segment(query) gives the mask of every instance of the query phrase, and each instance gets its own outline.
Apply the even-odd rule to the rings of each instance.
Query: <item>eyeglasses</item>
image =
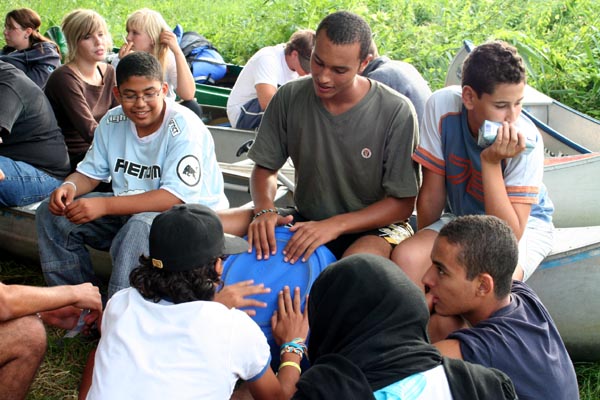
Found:
[[[139,96],[134,94],[130,95],[122,95],[120,96],[123,103],[133,103],[137,102],[138,99],[142,99],[145,103],[149,103],[154,102],[161,93],[160,89],[158,91],[151,93],[147,93],[143,95]]]

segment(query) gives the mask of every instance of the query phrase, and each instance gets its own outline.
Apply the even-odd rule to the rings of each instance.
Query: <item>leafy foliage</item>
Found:
[[[600,2],[593,0],[531,0],[525,3],[506,0],[422,0],[297,0],[292,2],[281,0],[223,0],[219,1],[197,0],[193,2],[174,0],[159,1],[123,0],[57,0],[50,2],[43,0],[0,0],[3,10],[24,6],[33,7],[43,16],[44,29],[59,23],[66,12],[79,7],[93,8],[106,17],[116,45],[120,45],[127,15],[138,8],[150,7],[160,11],[171,26],[181,22],[185,29],[198,31],[210,39],[230,63],[242,64],[261,47],[286,41],[296,29],[308,27],[315,28],[322,17],[335,10],[346,9],[360,14],[371,24],[380,53],[414,64],[435,90],[443,86],[448,66],[464,39],[468,39],[477,44],[490,39],[504,39],[517,46],[529,65],[529,83],[543,92],[581,111],[600,118],[600,34],[598,30],[600,15]]]

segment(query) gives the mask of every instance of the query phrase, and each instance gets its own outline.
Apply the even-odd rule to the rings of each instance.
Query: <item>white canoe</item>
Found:
[[[598,288],[600,281],[600,226],[589,227],[565,228],[556,229],[553,250],[527,282],[536,292],[550,313],[555,322],[569,352],[573,360],[582,361],[600,361],[600,299]]]

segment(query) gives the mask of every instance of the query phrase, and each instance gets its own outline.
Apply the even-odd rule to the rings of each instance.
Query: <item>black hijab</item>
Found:
[[[309,307],[310,340],[308,346],[308,353],[312,366],[297,384],[298,390],[295,398],[367,398],[359,394],[361,390],[372,398],[372,393],[413,374],[431,369],[441,364],[442,358],[436,348],[429,343],[427,333],[429,314],[422,291],[408,279],[398,266],[389,260],[374,255],[358,254],[343,259],[327,267],[315,281],[310,292]]]

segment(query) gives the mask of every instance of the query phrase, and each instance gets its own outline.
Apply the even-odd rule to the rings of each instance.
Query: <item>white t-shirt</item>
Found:
[[[96,353],[92,385],[87,400],[178,399],[229,399],[238,379],[250,380],[257,379],[270,367],[270,350],[264,335],[256,323],[243,312],[212,301],[199,301],[177,304],[166,302],[154,303],[143,298],[135,288],[127,288],[116,293],[108,302],[102,321],[102,335]]]
[[[227,112],[230,123],[234,127],[239,117],[241,108],[245,103],[257,97],[255,86],[259,84],[268,84],[276,88],[300,76],[288,67],[285,58],[285,44],[278,44],[280,45],[266,47],[261,49],[253,55],[243,69],[236,81],[227,102]]]
[[[374,396],[376,400],[451,400],[453,399],[445,372],[444,367],[441,365],[423,372],[414,374],[375,392]]]
[[[102,119],[96,129],[92,144],[84,159],[77,167],[77,171],[93,179],[107,182],[112,180],[112,186],[115,196],[131,195],[158,189],[164,189],[186,203],[201,203],[216,210],[228,208],[229,204],[224,192],[224,180],[216,158],[212,136],[204,124],[193,112],[169,99],[165,99],[166,110],[162,125],[157,131],[143,138],[138,137],[134,123],[127,118],[120,106],[109,111]]]

